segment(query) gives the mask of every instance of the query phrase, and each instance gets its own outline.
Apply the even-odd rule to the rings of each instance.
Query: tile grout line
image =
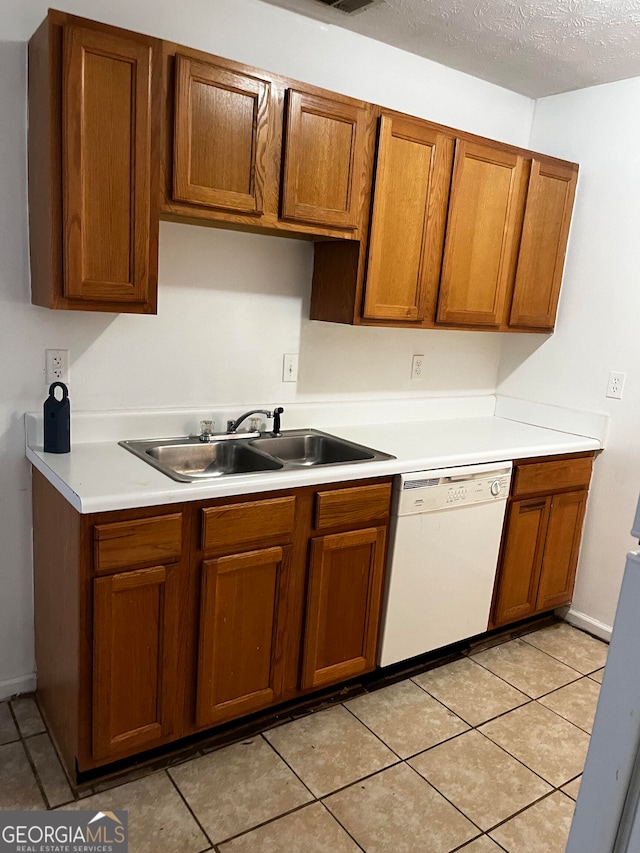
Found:
[[[344,703],[343,705],[344,709],[359,723],[369,731],[384,747],[390,751],[397,757],[398,761],[404,761],[404,759],[375,732],[352,711]]]
[[[544,777],[539,773],[531,768],[520,759],[514,755],[505,747],[495,741],[478,728],[476,731],[487,739],[496,746],[497,746],[531,772],[548,784],[551,785],[554,790],[560,790],[560,786],[554,786],[552,782]],[[584,731],[560,715],[556,714],[562,720],[571,724],[581,732],[585,734],[590,738],[591,737],[590,733]],[[582,775],[582,771],[561,784],[561,785],[565,785]],[[527,704],[538,704],[537,700],[533,700],[533,702]],[[540,707],[550,710],[546,708],[546,706],[541,705]],[[485,725],[484,723],[480,725]]]
[[[163,773],[169,780],[172,786],[173,786],[184,803],[187,809],[202,832],[209,845],[209,849],[217,849],[209,835],[206,831],[184,795],[175,781],[172,777],[167,768],[157,772]]]
[[[538,647],[526,640],[525,637],[538,632],[533,631],[525,635],[520,638],[530,646],[537,649],[537,650],[542,652],[547,655],[551,658],[566,666],[575,671],[580,673],[583,676],[588,676],[591,672],[595,672],[604,667],[599,667],[587,673],[583,673],[574,666],[571,665],[562,660],[552,653]],[[599,641],[606,645],[608,650],[608,644],[603,641]],[[579,628],[574,630],[580,630]],[[569,623],[564,623],[567,624]],[[540,629],[543,630],[545,629]],[[589,636],[591,635],[586,635]]]
[[[504,820],[496,824],[486,831],[486,835],[494,831],[520,815],[526,811],[544,800],[550,798],[555,793],[559,792],[573,802],[575,807],[575,801],[559,789],[559,788],[555,788],[534,801],[527,806],[517,811]]]
[[[368,776],[353,782],[348,785],[329,794],[325,795],[327,797],[331,796],[335,793],[338,793],[356,784],[379,774],[392,767],[398,766],[398,764],[403,764],[431,787],[460,814],[477,828],[480,833],[484,831],[457,806],[427,779],[408,763],[410,759],[430,750],[444,743],[448,743],[456,738],[461,736],[472,730],[470,726],[464,731],[456,734],[425,749],[405,758],[403,758],[387,744],[361,720],[356,716],[354,712],[350,712],[356,719],[379,739],[383,745],[393,752],[398,756],[399,761],[393,764],[383,768]],[[470,725],[456,715],[454,715],[468,726]],[[437,702],[439,701],[435,697],[431,697]]]
[[[478,729],[474,730],[492,744],[502,750],[506,754],[530,772],[532,773],[548,785],[550,785],[553,790],[555,787],[550,780],[547,779],[527,765],[523,760],[514,755],[507,749],[500,744],[499,744],[483,732]],[[568,784],[565,782],[561,784]]]
[[[495,720],[536,700],[517,688],[500,678],[504,683],[521,693],[521,695],[525,697],[525,701],[505,711],[503,711],[477,724],[473,724],[465,719],[457,712],[440,699],[429,692],[426,688],[419,684],[415,684],[429,696],[441,704],[449,711],[463,721],[470,729],[474,729],[479,726]]]
[[[356,845],[358,849],[366,853],[366,849],[361,845],[347,828],[341,821],[329,808],[324,802],[325,801],[318,800],[321,806],[330,816],[343,830],[348,836]]]
[[[11,702],[8,702],[10,712],[12,716],[19,736],[19,740],[28,763],[32,772],[34,779],[42,797],[45,806],[45,810],[52,810],[39,774],[34,761],[31,755],[26,742],[27,738],[24,736]],[[48,738],[48,731],[46,733]]]
[[[480,662],[476,661],[472,661],[480,666],[486,671],[498,678],[509,686],[517,690],[525,695],[530,696],[526,691],[509,682],[506,678],[496,673]],[[572,679],[549,692],[553,692],[553,690],[559,689],[575,682],[584,676],[576,670],[568,666],[568,668],[575,672],[577,677]],[[539,696],[529,697],[533,700],[539,699],[548,693],[544,693]],[[547,656],[560,663],[563,663],[549,655]],[[473,658],[469,657],[470,661]],[[531,648],[537,648],[532,646],[531,646]]]
[[[289,763],[274,745],[261,733],[258,735],[267,745],[283,762],[286,766],[294,775],[303,786],[307,790],[314,800],[318,800],[319,798],[304,781],[294,768]]]
[[[408,767],[435,790],[447,802],[460,814],[473,825],[477,827],[480,834],[488,836],[488,833],[505,823],[552,794],[557,791],[561,793],[569,799],[573,799],[567,794],[561,790],[560,786],[554,786],[554,785],[515,756],[511,755],[505,748],[491,740],[489,737],[482,732],[480,732],[477,726],[472,726],[459,716],[451,709],[438,699],[430,694],[427,690],[417,683],[417,686],[444,708],[453,714],[468,727],[465,732],[461,732],[430,747],[404,759],[399,756],[398,755],[399,761],[394,764],[390,765],[375,772],[352,782],[351,783],[325,795],[324,795],[323,799],[331,796],[352,787],[356,784],[372,777],[378,775],[391,767],[396,766],[400,763],[404,764]],[[424,777],[417,771],[407,763],[409,760],[442,744],[448,742],[470,731],[477,731],[491,743],[496,746],[502,751],[546,784],[551,786],[551,790],[548,791],[540,797],[536,798],[521,809],[508,816],[508,817],[486,830],[484,830],[480,827],[457,806],[442,793],[433,783]],[[486,670],[509,686],[519,691],[523,696],[527,696],[527,700],[520,705],[479,724],[477,725],[482,725],[504,716],[512,711],[530,704],[538,703],[538,699],[543,697],[530,697],[525,693],[517,688],[509,682],[489,670]],[[346,705],[345,703],[341,703],[346,710],[349,711],[354,718],[377,738],[384,746],[396,755],[399,754],[394,750],[379,736],[350,709]],[[568,684],[574,683],[582,678],[587,677],[580,673],[580,678],[576,679]],[[413,677],[409,676],[405,680],[410,681],[415,684]],[[564,785],[568,784],[571,780],[567,780],[561,784]],[[550,693],[562,688],[554,688]],[[557,714],[561,719],[565,719],[561,715]],[[580,727],[576,726],[580,731],[584,731]],[[289,766],[284,757],[283,760]],[[547,694],[542,694],[542,696],[549,695]],[[272,747],[276,752],[275,747]],[[567,722],[571,721],[565,720]],[[292,772],[294,772],[292,767]]]
[[[506,849],[496,843],[494,840],[490,838],[486,832],[483,832],[482,835],[465,842],[457,847],[454,848],[447,853],[463,853],[479,840],[483,838],[487,838],[491,841],[498,846],[499,850],[503,851]]]
[[[463,817],[477,829],[480,836],[485,832],[476,822],[467,815],[441,791],[430,781],[409,764],[405,762],[403,762],[409,769],[428,785]],[[476,836],[465,843],[469,843],[473,840],[476,840],[477,836]]]
[[[475,725],[470,724],[425,688],[413,680],[422,673],[406,676],[399,681],[409,681],[463,723],[467,727],[465,731],[460,732],[410,756],[403,758],[374,731],[365,723],[345,704],[348,700],[335,704],[330,707],[344,707],[354,719],[368,731],[391,753],[396,756],[398,760],[367,775],[355,780],[344,786],[321,796],[316,796],[304,781],[270,741],[265,736],[267,729],[259,731],[252,737],[259,736],[264,740],[309,793],[312,799],[295,808],[274,817],[225,840],[219,844],[225,844],[234,839],[247,834],[316,803],[320,803],[322,807],[353,841],[360,850],[364,849],[353,837],[349,831],[332,812],[324,800],[334,795],[353,787],[360,783],[403,763],[435,791],[470,823],[478,829],[479,835],[465,842],[462,846],[454,848],[451,853],[461,851],[482,837],[487,837],[501,849],[505,849],[488,834],[549,797],[556,792],[560,793],[575,805],[574,798],[561,789],[579,778],[583,774],[579,773],[558,785],[554,785],[515,756],[502,746],[480,731],[479,727],[496,720],[518,709],[534,703],[551,712],[556,716],[590,737],[590,733],[572,721],[563,716],[560,712],[546,706],[540,700],[588,677],[594,683],[599,683],[589,676],[603,669],[599,666],[590,673],[583,673],[551,654],[539,648],[525,639],[527,635],[508,639],[492,648],[507,644],[515,639],[520,639],[532,648],[536,649],[576,673],[576,678],[537,697],[531,697],[501,676],[493,672],[477,661],[470,655],[463,655],[462,659],[472,660],[483,669],[512,688],[519,691],[526,700],[521,704]],[[411,759],[461,736],[471,731],[476,731],[501,750],[551,787],[549,791],[485,831],[479,827],[459,808],[452,802],[431,782],[408,764]],[[37,786],[39,790],[46,808],[52,810],[51,806],[39,773],[29,750],[28,741],[43,734],[50,740],[50,736],[47,729],[42,732],[35,732],[28,736],[23,733],[10,700],[6,700],[11,719],[17,732],[17,740],[8,742],[20,742]],[[172,767],[165,767],[159,770],[167,775],[196,823],[203,833],[204,837],[210,845],[206,850],[214,850],[219,852],[219,845],[213,843],[169,771]],[[71,791],[73,799],[60,804],[54,808],[61,808],[79,799],[76,789],[72,787]],[[174,766],[193,760],[197,755],[185,759]],[[300,719],[310,716],[314,712],[306,712]],[[118,782],[112,787],[118,787],[126,782]],[[280,725],[284,725],[294,720],[285,720]],[[146,776],[158,771],[151,770]],[[367,695],[377,691],[367,691]]]

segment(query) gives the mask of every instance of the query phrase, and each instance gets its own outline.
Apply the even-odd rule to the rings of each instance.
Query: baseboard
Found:
[[[34,692],[36,688],[36,673],[27,675],[16,678],[0,681],[0,701],[14,697],[20,694]]]
[[[607,642],[611,640],[612,627],[605,624],[581,612],[570,609],[563,617],[569,623]]]

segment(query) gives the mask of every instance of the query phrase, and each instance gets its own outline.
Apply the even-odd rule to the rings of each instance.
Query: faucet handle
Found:
[[[214,430],[214,421],[210,419],[205,419],[200,421],[200,433],[199,437],[202,442],[206,442],[210,441]]]

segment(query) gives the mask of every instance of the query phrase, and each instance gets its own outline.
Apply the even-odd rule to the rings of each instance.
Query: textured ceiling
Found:
[[[323,5],[315,0],[262,0],[368,36],[535,98],[640,75],[640,0],[387,0],[366,10],[349,15]]]

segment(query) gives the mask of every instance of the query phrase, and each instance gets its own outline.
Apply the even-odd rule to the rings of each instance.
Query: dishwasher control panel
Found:
[[[487,465],[469,466],[462,468],[440,469],[432,471],[400,475],[396,484],[396,514],[403,514],[433,511],[463,505],[504,500],[508,497],[511,478],[511,462]]]

